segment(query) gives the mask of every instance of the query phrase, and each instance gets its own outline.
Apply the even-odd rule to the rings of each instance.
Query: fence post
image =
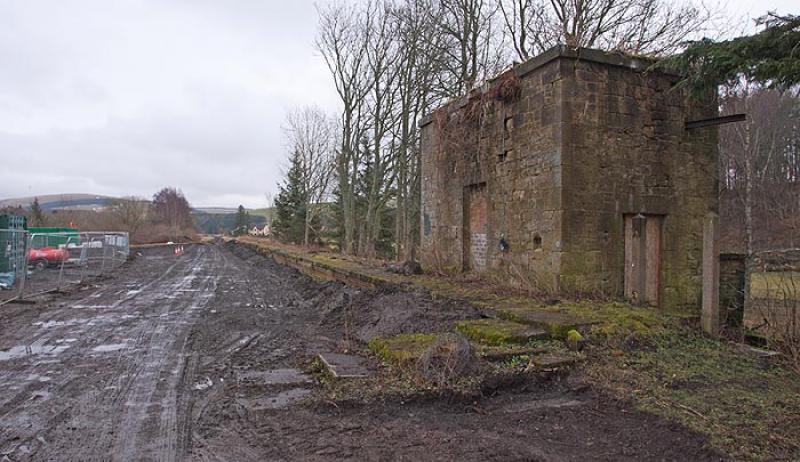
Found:
[[[104,275],[105,273],[106,258],[107,256],[106,234],[103,234],[101,241],[102,247],[102,259],[100,275]]]
[[[701,326],[706,333],[715,337],[719,335],[720,331],[719,281],[720,272],[719,261],[719,215],[711,211],[704,219],[703,246],[703,262],[702,266],[703,290],[701,321]]]
[[[27,278],[29,259],[29,252],[31,248],[32,240],[32,236],[28,236],[26,231],[23,236],[24,248],[24,255],[22,271],[22,276],[20,280],[20,285],[17,300],[24,300],[24,292]]]
[[[64,235],[66,238],[64,250],[65,250],[67,258],[62,258],[60,267],[59,274],[56,291],[60,291],[61,290],[63,275],[64,266],[67,259],[69,259],[70,255],[69,245],[70,241],[73,237],[65,233]]]

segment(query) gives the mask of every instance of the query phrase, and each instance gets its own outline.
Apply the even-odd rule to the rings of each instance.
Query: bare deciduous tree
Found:
[[[365,42],[367,33],[364,25],[363,12],[356,7],[339,4],[333,4],[317,9],[320,17],[316,47],[321,53],[333,78],[336,89],[342,104],[340,119],[341,134],[335,169],[338,192],[341,198],[343,235],[342,242],[342,250],[349,254],[354,253],[356,236],[356,213],[354,191],[361,159],[361,155],[357,145],[365,129],[364,101],[371,87],[365,65],[366,49]]]
[[[440,57],[437,51],[442,48],[437,41],[442,37],[436,33],[436,22],[429,13],[432,8],[430,0],[406,0],[394,7],[393,14],[397,23],[397,38],[400,50],[398,84],[398,122],[395,131],[397,153],[395,165],[396,173],[396,194],[395,239],[398,259],[407,260],[415,258],[414,251],[418,236],[420,205],[420,170],[418,121],[420,117],[429,111],[432,105],[438,103],[433,93],[433,89],[438,77]]]
[[[192,229],[193,225],[191,215],[191,208],[187,200],[181,191],[175,188],[165,187],[155,194],[152,201],[153,209],[156,219],[169,227],[171,237],[176,240],[182,232]]]
[[[483,79],[497,72],[502,62],[503,50],[502,43],[497,42],[500,34],[494,35],[494,27],[496,6],[488,0],[438,0],[432,3],[431,13],[435,21],[437,33],[443,38],[439,43],[441,59],[439,64],[441,68],[441,82],[438,89],[445,97],[461,96],[473,88]]]
[[[661,0],[498,0],[506,32],[510,37],[518,57],[523,60],[559,44],[574,48],[585,47],[648,55],[662,55],[676,51],[688,37],[709,31],[716,14],[705,7],[686,2],[673,2]]]
[[[312,232],[317,230],[313,229],[314,223],[321,210],[320,205],[327,197],[330,192],[330,182],[335,168],[336,130],[336,124],[320,109],[316,107],[305,107],[289,113],[286,119],[285,134],[289,143],[290,152],[295,153],[300,157],[302,168],[302,180],[307,202],[306,207],[304,234],[304,244],[308,246]]]
[[[133,238],[145,223],[148,217],[150,207],[150,203],[146,199],[135,197],[124,197],[126,198],[115,199],[111,204],[110,211],[119,222],[124,229]]]

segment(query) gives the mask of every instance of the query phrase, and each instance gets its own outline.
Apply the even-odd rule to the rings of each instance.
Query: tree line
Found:
[[[688,39],[719,33],[720,12],[704,8],[701,3],[652,0],[388,0],[364,2],[333,2],[319,6],[316,48],[324,59],[339,99],[339,113],[327,114],[315,107],[300,108],[288,114],[285,128],[291,165],[275,200],[276,215],[272,232],[284,241],[309,245],[318,241],[333,242],[342,252],[367,257],[413,259],[419,238],[420,196],[419,120],[448,99],[466,94],[516,61],[522,61],[556,45],[593,48],[657,57],[672,55],[685,49]]]
[[[82,231],[125,231],[129,233],[132,243],[144,243],[174,241],[192,238],[196,233],[189,202],[180,190],[172,187],[165,187],[160,190],[150,199],[132,196],[113,199],[108,205],[97,210],[60,210],[44,211],[36,197],[30,207],[8,208],[1,212],[26,216],[30,227],[65,227],[76,228]]]
[[[706,39],[690,43],[684,52],[664,62],[665,66],[676,68],[687,76],[682,83],[695,94],[714,89],[718,91],[721,115],[744,113],[747,118],[745,122],[721,126],[720,131],[720,205],[723,227],[723,244],[727,249],[745,253],[750,262],[755,252],[800,247],[800,86],[800,16],[769,13],[756,21],[763,29],[755,34],[717,42]]]

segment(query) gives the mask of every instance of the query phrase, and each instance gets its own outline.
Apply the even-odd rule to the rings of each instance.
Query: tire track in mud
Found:
[[[54,328],[48,330],[19,326],[32,331],[29,338],[49,340],[59,336],[73,336],[78,339],[53,358],[33,355],[1,362],[0,386],[17,393],[12,398],[0,401],[0,460],[5,456],[12,460],[177,460],[186,452],[189,443],[191,410],[188,397],[198,359],[190,351],[189,332],[193,323],[215,294],[220,268],[228,263],[214,245],[194,248],[175,261],[162,257],[157,263],[163,270],[145,266],[146,284],[133,284],[137,290],[120,291],[120,285],[112,282],[81,298],[49,308],[47,316],[54,320]],[[48,377],[43,384],[28,379],[35,376]],[[35,396],[39,389],[44,389],[39,399]]]
[[[134,377],[125,402],[124,414],[118,426],[126,431],[125,437],[117,439],[113,453],[124,460],[145,457],[155,460],[175,460],[178,456],[178,439],[185,439],[187,435],[178,435],[178,394],[185,392],[179,388],[186,366],[184,354],[188,329],[192,319],[203,306],[203,294],[214,292],[216,285],[216,274],[209,262],[209,253],[217,253],[214,248],[201,247],[195,261],[176,279],[154,286],[150,292],[155,296],[163,293],[178,294],[189,294],[189,298],[180,300],[177,307],[163,306],[153,322],[152,333],[146,345],[139,346],[147,351],[142,362],[142,371]],[[181,315],[177,320],[162,322],[162,317],[170,317],[172,312]],[[138,303],[153,303],[152,298],[145,297],[143,301],[139,299]],[[159,429],[155,435],[150,432],[154,428]]]

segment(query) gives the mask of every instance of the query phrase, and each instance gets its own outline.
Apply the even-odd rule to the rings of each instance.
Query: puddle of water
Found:
[[[64,326],[68,324],[69,323],[74,323],[74,319],[69,321],[41,321],[33,323],[34,326],[42,327],[43,328],[48,328]]]
[[[258,381],[268,385],[279,384],[295,384],[308,383],[311,381],[308,376],[298,369],[290,368],[279,369],[264,371],[248,371],[237,374],[240,380],[249,380]]]
[[[0,361],[15,359],[35,355],[55,355],[60,353],[67,349],[69,345],[18,345],[20,346],[15,346],[9,349],[0,351]]]
[[[117,343],[113,344],[109,344],[101,345],[97,346],[92,349],[93,352],[112,352],[121,350],[128,346],[126,343]]]
[[[29,374],[27,378],[27,380],[32,382],[36,381],[41,382],[49,382],[51,379],[49,377],[37,374]]]
[[[212,386],[214,384],[213,383],[210,378],[206,378],[205,381],[204,381],[194,384],[193,389],[196,390],[204,390]]]

